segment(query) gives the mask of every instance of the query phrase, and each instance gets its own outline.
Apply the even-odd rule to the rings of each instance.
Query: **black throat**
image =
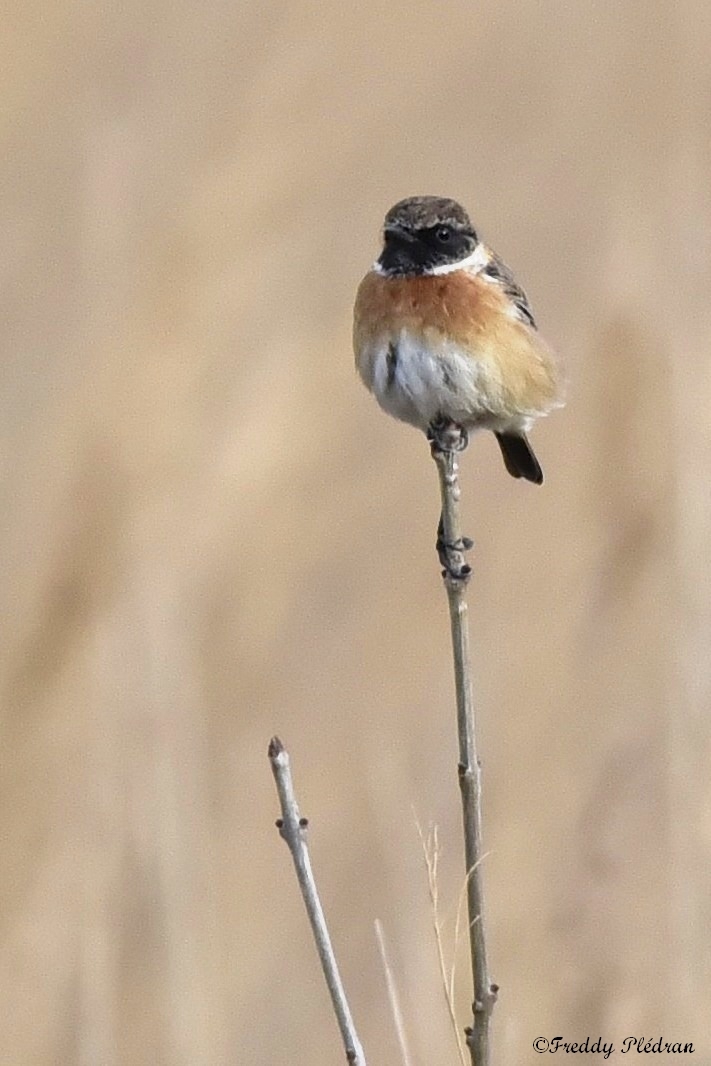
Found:
[[[431,273],[434,268],[458,262],[465,258],[473,251],[476,244],[476,235],[453,231],[445,249],[438,243],[435,236],[435,228],[408,233],[395,230],[386,230],[384,238],[384,246],[377,263],[386,276],[416,276]]]

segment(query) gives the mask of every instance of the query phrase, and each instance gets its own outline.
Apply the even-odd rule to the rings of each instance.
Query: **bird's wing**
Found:
[[[518,284],[513,273],[501,258],[489,249],[489,261],[480,274],[500,286],[506,295],[511,301],[519,318],[532,328],[538,329],[525,291]]]

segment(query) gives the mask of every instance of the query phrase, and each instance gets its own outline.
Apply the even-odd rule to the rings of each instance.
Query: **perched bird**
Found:
[[[495,433],[507,470],[514,477],[541,484],[544,474],[526,435],[534,421],[562,403],[558,369],[552,353],[540,336],[526,296],[505,263],[479,239],[464,208],[452,199],[428,196],[402,199],[385,216],[382,252],[359,286],[354,312],[354,345],[356,365],[362,380],[387,413],[432,435],[438,426],[453,424],[465,431],[487,428]]]

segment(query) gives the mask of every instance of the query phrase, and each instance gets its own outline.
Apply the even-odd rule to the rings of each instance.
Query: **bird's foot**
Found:
[[[430,423],[426,434],[433,453],[462,452],[468,445],[469,440],[467,430],[463,425],[445,418],[439,418]]]

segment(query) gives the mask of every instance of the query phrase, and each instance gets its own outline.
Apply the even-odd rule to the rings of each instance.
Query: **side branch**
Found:
[[[473,1066],[490,1066],[489,1020],[499,989],[490,980],[486,947],[483,907],[481,809],[481,774],[476,742],[475,713],[472,689],[467,602],[464,594],[472,572],[464,560],[464,552],[473,546],[470,541],[462,536],[460,516],[457,452],[466,446],[466,433],[451,425],[434,433],[431,438],[432,455],[438,469],[442,506],[442,514],[438,539],[438,550],[444,566],[443,576],[448,598],[455,678],[459,751],[459,780],[463,818],[470,944],[474,995],[473,1008],[473,1026],[465,1031]]]
[[[276,823],[280,834],[287,844],[292,856],[299,885],[306,908],[327,986],[330,994],[348,1061],[353,1066],[366,1066],[365,1056],[356,1031],[347,1000],[329,935],[323,910],[317,890],[306,839],[308,820],[300,816],[291,774],[289,755],[278,737],[274,737],[269,744],[268,754],[281,806],[282,816]]]

